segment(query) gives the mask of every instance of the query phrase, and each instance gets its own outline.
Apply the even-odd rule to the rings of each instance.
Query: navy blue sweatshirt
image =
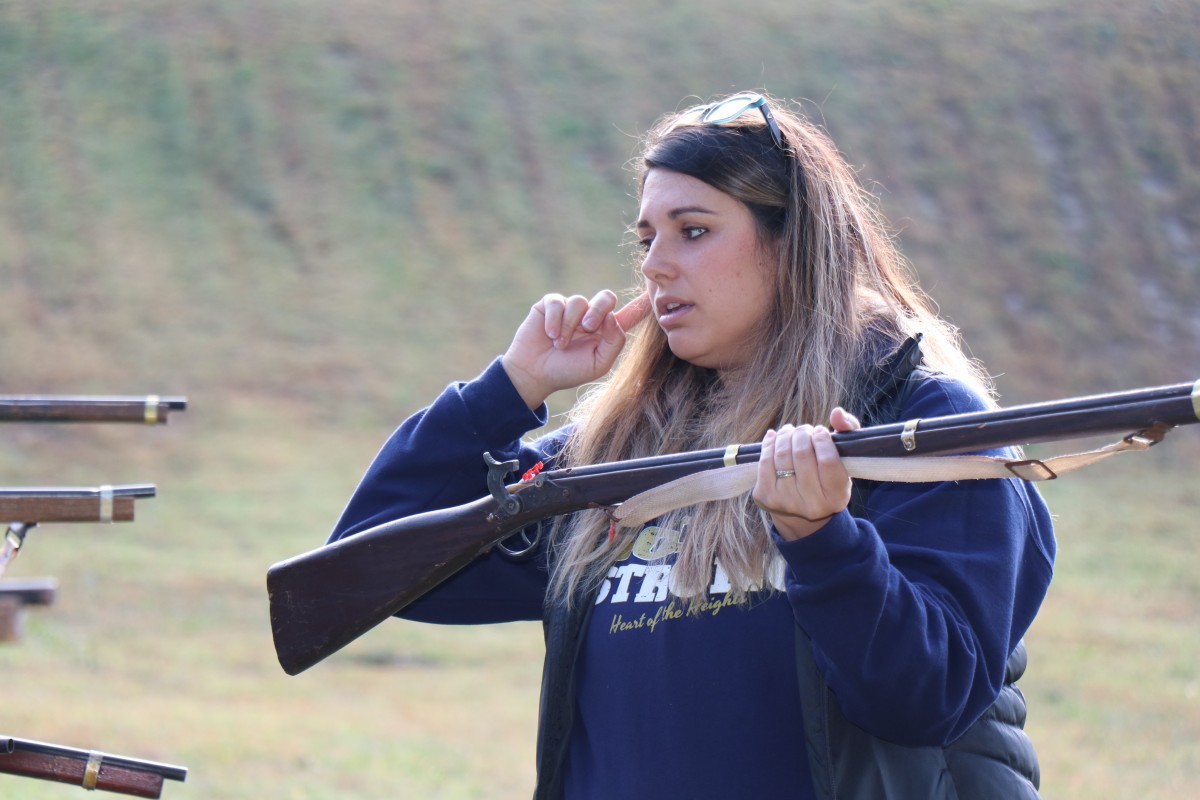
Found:
[[[583,647],[565,782],[567,798],[812,797],[797,684],[793,628],[798,623],[812,640],[818,666],[849,720],[880,738],[906,745],[944,745],[956,739],[994,701],[1003,683],[1005,661],[1029,627],[1048,589],[1055,547],[1049,514],[1036,490],[1020,480],[926,484],[880,484],[871,492],[865,519],[840,512],[816,534],[792,543],[773,535],[787,565],[778,590],[754,593],[747,604],[732,604],[719,565],[698,613],[668,593],[671,553],[682,535],[703,535],[703,531],[667,530],[650,525],[635,536],[628,555],[612,569],[598,592]],[[545,423],[545,409],[529,412],[497,360],[475,381],[450,385],[432,405],[401,424],[372,463],[329,538],[337,539],[401,516],[468,502],[486,494],[484,451],[501,460],[517,458],[523,470],[557,451],[563,431],[526,443],[520,437]],[[436,623],[471,624],[542,618],[548,577],[544,556],[516,563],[493,552],[405,610],[403,617]],[[899,418],[930,417],[981,410],[984,402],[956,381],[924,380]]]

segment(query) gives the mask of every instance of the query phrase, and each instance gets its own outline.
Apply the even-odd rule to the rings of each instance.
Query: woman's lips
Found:
[[[666,328],[678,323],[694,306],[690,304],[679,301],[672,300],[658,302],[658,322],[661,327]]]

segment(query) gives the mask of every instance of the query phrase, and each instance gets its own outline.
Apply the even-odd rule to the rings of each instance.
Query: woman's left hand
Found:
[[[803,538],[817,531],[833,516],[848,507],[851,491],[851,480],[836,449],[829,429],[822,426],[803,425],[798,428],[789,424],[781,427],[779,431],[769,430],[763,440],[753,498],[757,505],[770,513],[776,529],[783,538],[790,540]],[[839,407],[831,413],[830,427],[838,432],[860,428],[859,420]]]

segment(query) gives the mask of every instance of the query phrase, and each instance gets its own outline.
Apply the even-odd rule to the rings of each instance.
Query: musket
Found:
[[[514,533],[554,516],[591,508],[609,508],[647,490],[699,471],[758,461],[760,444],[745,445],[545,471],[529,479],[506,485],[504,479],[517,469],[517,462],[498,463],[487,454],[489,495],[460,506],[413,515],[382,524],[272,565],[266,575],[274,644],[283,671],[295,675],[327,657],[398,612]],[[946,455],[1108,434],[1159,430],[1200,422],[1200,381],[1188,383],[881,425],[833,435],[841,456],[885,456]]]
[[[3,574],[9,563],[17,556],[29,529],[41,523],[84,522],[133,522],[136,499],[154,497],[157,489],[153,484],[115,485],[103,485],[96,487],[0,487],[0,521],[8,520],[0,550],[0,574]]]
[[[0,736],[0,772],[27,777],[73,784],[89,790],[101,790],[147,798],[160,798],[164,779],[184,781],[188,770],[184,767],[72,748],[30,740]]]
[[[133,520],[136,499],[154,497],[157,490],[153,484],[115,485],[103,485],[96,487],[0,487],[0,520],[11,520],[25,523],[58,522],[125,522]]]
[[[184,411],[188,405],[185,397],[150,395],[142,396],[0,395],[0,422],[106,423],[166,424],[171,411]]]

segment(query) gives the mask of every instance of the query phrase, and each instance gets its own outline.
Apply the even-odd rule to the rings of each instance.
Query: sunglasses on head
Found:
[[[719,125],[736,119],[752,109],[759,109],[762,113],[775,145],[781,149],[784,148],[782,133],[764,97],[755,93],[746,93],[733,96],[714,103],[698,106],[683,113],[679,121],[694,121],[702,124]]]

